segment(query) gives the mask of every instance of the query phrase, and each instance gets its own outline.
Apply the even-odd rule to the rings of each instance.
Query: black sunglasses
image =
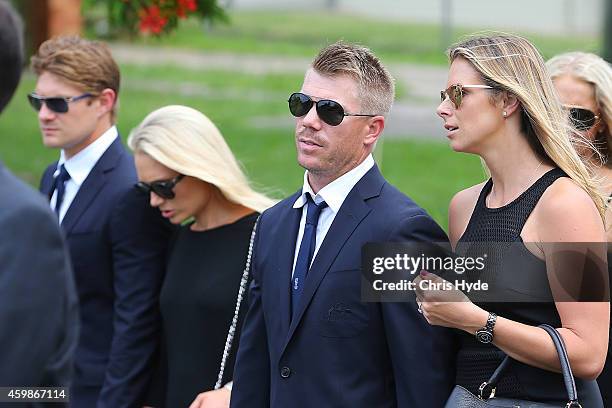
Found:
[[[59,113],[64,113],[68,112],[69,108],[69,103],[77,101],[86,98],[94,96],[89,93],[85,93],[81,95],[72,97],[45,97],[32,93],[28,94],[28,99],[30,104],[36,111],[40,111],[42,107],[43,103],[46,104],[47,108],[54,112]]]
[[[293,116],[298,117],[304,116],[309,112],[313,105],[315,105],[317,113],[320,119],[331,126],[336,126],[340,124],[345,116],[350,116],[373,117],[378,115],[370,114],[366,114],[346,113],[341,105],[337,102],[332,100],[324,99],[314,102],[309,95],[297,92],[290,95],[288,102],[290,111]]]
[[[184,175],[181,174],[170,180],[161,180],[150,182],[152,183],[139,182],[135,184],[135,187],[145,194],[150,194],[151,191],[160,197],[166,199],[173,199],[175,196],[173,189],[180,180],[184,178]]]
[[[574,128],[579,131],[584,131],[588,130],[595,125],[596,122],[600,117],[590,110],[585,108],[569,106],[564,106],[564,108],[568,110],[569,114],[570,120]]]

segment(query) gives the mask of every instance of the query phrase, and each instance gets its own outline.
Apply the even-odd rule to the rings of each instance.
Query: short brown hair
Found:
[[[312,64],[312,68],[318,73],[325,76],[334,77],[340,75],[346,75],[357,81],[362,113],[382,115],[386,116],[389,112],[393,103],[395,91],[393,78],[377,57],[366,47],[342,41],[338,41],[322,49]]]
[[[120,82],[120,73],[119,68],[112,56],[109,48],[104,42],[86,40],[77,36],[60,36],[45,41],[39,48],[37,53],[31,57],[31,67],[36,74],[40,75],[44,72],[49,72],[62,78],[71,84],[95,95],[99,94],[105,89],[112,89],[118,97]],[[117,102],[110,113],[114,121],[116,114]]]

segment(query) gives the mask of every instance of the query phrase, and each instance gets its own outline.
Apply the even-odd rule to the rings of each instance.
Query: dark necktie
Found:
[[[65,190],[65,182],[71,178],[65,167],[63,163],[60,168],[60,172],[57,176],[54,181],[55,188],[57,192],[55,206],[54,210],[59,217],[59,212],[61,207],[64,196]]]
[[[315,204],[310,194],[306,194],[307,200],[307,213],[303,236],[300,245],[297,259],[295,265],[293,276],[291,289],[292,295],[292,316],[296,313],[298,302],[304,287],[305,279],[313,257],[316,241],[316,230],[320,213],[323,208],[328,206],[323,200],[319,205]]]

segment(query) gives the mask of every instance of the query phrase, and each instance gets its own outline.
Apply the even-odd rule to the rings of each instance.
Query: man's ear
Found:
[[[115,91],[109,88],[107,88],[102,91],[98,97],[100,108],[99,113],[102,117],[105,113],[111,112],[116,102],[116,95]]]
[[[367,129],[367,133],[364,139],[364,144],[368,146],[372,145],[373,146],[376,142],[381,134],[384,128],[385,124],[385,120],[384,116],[378,115],[371,118],[368,122]]]

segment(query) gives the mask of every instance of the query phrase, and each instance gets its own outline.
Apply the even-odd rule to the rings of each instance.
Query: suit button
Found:
[[[290,368],[285,366],[281,368],[280,373],[281,377],[283,378],[287,378],[290,376],[291,372]]]

